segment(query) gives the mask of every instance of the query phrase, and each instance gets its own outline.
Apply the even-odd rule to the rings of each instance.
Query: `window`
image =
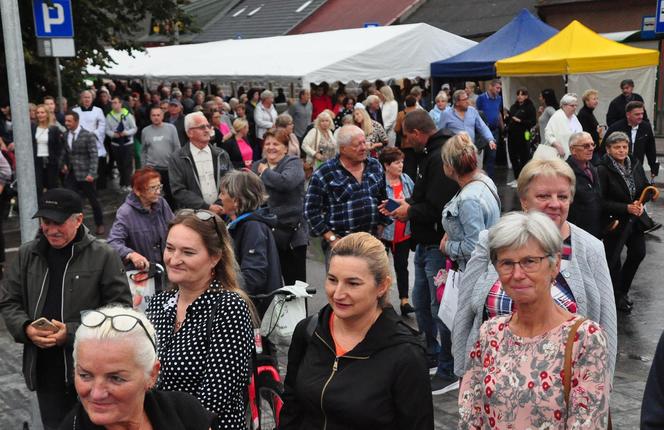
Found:
[[[243,13],[246,9],[246,7],[244,7],[242,8],[233,14],[232,17],[236,17]]]
[[[309,0],[305,2],[294,12],[298,13],[301,12],[312,3],[312,0]]]
[[[250,17],[257,13],[263,6],[264,5],[262,5],[258,7],[253,10],[246,15],[249,17]]]

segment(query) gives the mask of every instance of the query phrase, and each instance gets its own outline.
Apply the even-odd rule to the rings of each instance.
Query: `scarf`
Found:
[[[625,164],[621,164],[611,157],[609,155],[609,158],[615,167],[622,177],[626,184],[630,194],[630,198],[633,199],[635,198],[636,189],[635,184],[633,172],[630,159],[628,156],[625,160]]]

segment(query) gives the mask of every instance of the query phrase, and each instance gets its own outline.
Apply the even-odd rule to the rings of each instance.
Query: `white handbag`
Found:
[[[438,316],[451,332],[453,329],[454,321],[458,306],[459,289],[461,282],[461,278],[462,274],[455,270],[451,269],[447,271],[447,277],[444,291],[439,308]]]

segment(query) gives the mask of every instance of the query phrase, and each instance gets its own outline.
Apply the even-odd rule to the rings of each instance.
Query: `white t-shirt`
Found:
[[[37,143],[37,152],[36,157],[49,157],[48,144],[48,136],[49,132],[48,128],[44,128],[37,126],[35,132],[35,139]]]
[[[214,168],[211,151],[208,145],[204,149],[200,149],[190,143],[190,150],[197,169],[199,181],[201,186],[201,191],[204,201],[208,204],[212,204],[217,200],[218,196],[217,186],[215,181]]]

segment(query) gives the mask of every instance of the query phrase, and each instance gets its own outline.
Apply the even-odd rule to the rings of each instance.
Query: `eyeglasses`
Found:
[[[155,342],[142,321],[135,316],[127,314],[122,314],[110,316],[96,310],[85,310],[81,312],[81,324],[89,328],[95,328],[101,326],[107,319],[111,319],[111,327],[118,332],[128,332],[134,329],[137,324],[140,325],[148,338],[156,353],[157,349]]]
[[[215,214],[213,212],[203,209],[195,209],[197,210],[189,209],[184,209],[179,211],[184,215],[194,214],[198,219],[205,222],[206,221],[212,220],[220,243],[223,242],[221,231],[218,225]]]
[[[573,147],[577,147],[581,148],[585,150],[594,149],[596,145],[593,143],[591,144],[587,143],[585,144],[579,144],[571,146]]]
[[[161,192],[163,189],[163,184],[158,184],[160,185],[150,186],[152,187],[147,187],[147,191],[154,192]]]
[[[516,265],[519,265],[524,272],[528,273],[532,273],[538,270],[543,259],[550,257],[550,255],[546,255],[544,256],[530,256],[522,258],[518,261],[514,261],[507,259],[502,260],[498,260],[495,264],[496,269],[499,274],[503,275],[507,275],[513,273]]]
[[[198,126],[194,127],[190,127],[190,129],[194,129],[201,130],[201,131],[208,130],[212,128],[213,128],[213,126],[209,124],[205,124]]]

